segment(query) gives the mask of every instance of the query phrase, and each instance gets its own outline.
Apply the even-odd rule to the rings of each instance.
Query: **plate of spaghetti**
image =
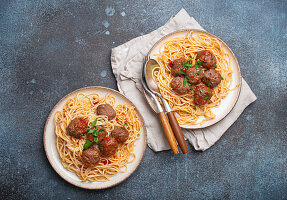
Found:
[[[144,125],[143,118],[133,104],[125,96],[114,90],[102,87],[93,86],[77,90],[67,95],[57,103],[51,112],[47,120],[44,131],[44,146],[48,160],[54,169],[63,179],[76,186],[88,189],[105,189],[116,185],[127,179],[138,167],[143,158],[146,146],[146,131]]]
[[[158,66],[153,67],[152,77],[157,84],[161,94],[168,102],[170,106],[175,113],[181,128],[194,129],[207,127],[216,123],[224,118],[232,109],[235,105],[240,94],[241,82],[241,74],[238,62],[235,56],[228,46],[219,38],[209,33],[199,30],[182,30],[170,34],[164,37],[155,44],[151,49],[147,55],[151,58],[157,60]],[[154,104],[150,98],[146,96],[151,107],[155,110]]]

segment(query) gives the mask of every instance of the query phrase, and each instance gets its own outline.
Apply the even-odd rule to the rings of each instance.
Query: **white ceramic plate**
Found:
[[[216,117],[212,119],[207,121],[203,124],[202,125],[198,124],[194,125],[179,125],[183,128],[189,129],[193,129],[204,128],[212,125],[218,122],[228,115],[235,105],[238,99],[240,93],[241,87],[241,74],[239,65],[237,60],[235,56],[231,50],[222,40],[215,36],[211,34],[204,31],[194,29],[191,29],[187,30],[183,30],[172,33],[167,35],[160,40],[152,47],[147,56],[151,56],[149,58],[156,59],[155,53],[156,54],[158,54],[161,49],[162,51],[164,47],[162,44],[171,39],[175,37],[181,37],[185,36],[188,32],[193,31],[193,36],[195,36],[199,34],[200,33],[204,33],[216,38],[223,43],[223,48],[230,56],[231,62],[231,67],[233,71],[233,81],[230,87],[230,88],[234,88],[235,86],[239,84],[240,85],[236,90],[230,91],[226,98],[222,99],[221,104],[217,107],[211,108],[212,112],[216,115]],[[157,110],[155,105],[152,99],[147,95],[145,95],[147,99],[149,104],[155,112]],[[200,122],[203,118],[204,117],[200,117],[198,122]],[[159,48],[162,47],[162,49]]]
[[[127,164],[128,170],[123,173],[118,173],[112,177],[111,177],[109,181],[103,182],[95,182],[83,181],[73,172],[71,172],[63,167],[61,160],[56,147],[56,135],[54,131],[55,127],[54,122],[54,118],[56,111],[59,111],[63,109],[63,107],[68,99],[74,97],[79,93],[83,93],[87,94],[95,92],[99,94],[102,97],[109,93],[111,93],[116,99],[116,105],[125,103],[134,106],[131,101],[117,91],[108,88],[93,86],[79,89],[67,95],[62,99],[58,102],[51,112],[46,122],[44,133],[44,146],[47,157],[50,163],[56,172],[64,179],[68,182],[74,185],[82,188],[91,189],[103,189],[111,187],[116,185],[122,182],[128,178],[137,168],[142,160],[145,152],[146,146],[146,130],[144,126],[142,127],[140,139],[136,140],[135,144],[134,153],[136,154],[136,158],[134,162]],[[144,125],[144,120],[136,108],[138,117],[143,125]]]

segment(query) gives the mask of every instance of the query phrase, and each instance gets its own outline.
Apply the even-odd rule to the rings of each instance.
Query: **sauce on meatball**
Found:
[[[208,103],[208,102],[212,96],[212,90],[205,85],[203,84],[199,84],[194,87],[194,103],[197,105],[203,105],[207,103]]]
[[[173,78],[170,84],[172,89],[179,94],[185,94],[189,92],[190,91],[190,87],[189,87],[187,82],[184,86],[184,78],[182,77],[176,77],[174,78]]]
[[[202,50],[204,51],[197,52],[197,60],[200,60],[202,62],[202,66],[209,69],[211,68],[215,68],[216,64],[216,59],[214,55],[211,51],[207,50]]]
[[[67,133],[73,137],[78,138],[79,138],[85,134],[87,130],[88,126],[88,119],[86,118],[76,118],[72,120],[69,124],[66,129]]]
[[[87,149],[82,152],[82,159],[85,165],[88,166],[92,166],[96,164],[100,161],[100,156],[99,152],[96,148],[96,147],[93,146],[93,147]]]
[[[100,151],[103,156],[107,156],[107,157],[111,156],[115,154],[118,147],[118,143],[114,137],[113,137],[107,136],[109,137],[105,137],[99,144],[99,147]]]

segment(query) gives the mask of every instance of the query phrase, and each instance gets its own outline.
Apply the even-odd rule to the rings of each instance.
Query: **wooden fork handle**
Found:
[[[177,145],[176,140],[171,127],[167,117],[166,116],[164,112],[161,112],[158,114],[166,137],[172,150],[174,154],[178,154],[179,152],[178,146]]]
[[[188,153],[188,149],[183,135],[182,131],[174,114],[172,110],[171,112],[168,112],[167,115],[169,119],[170,124],[177,141],[181,149],[184,154],[187,153]]]

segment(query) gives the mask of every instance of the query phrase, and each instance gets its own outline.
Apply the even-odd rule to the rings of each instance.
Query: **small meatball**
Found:
[[[183,67],[183,64],[181,63],[186,62],[188,61],[183,57],[180,58],[173,61],[173,67]]]
[[[100,161],[100,156],[99,151],[94,147],[92,147],[87,149],[82,152],[82,159],[85,165],[88,166],[92,166],[96,164]]]
[[[72,136],[76,138],[79,138],[85,134],[87,130],[88,126],[88,119],[84,118],[76,118],[72,120],[66,129],[67,133]]]
[[[171,70],[171,75],[176,77],[177,76],[182,76],[180,68],[181,70],[181,67],[179,66],[177,67],[172,67]]]
[[[99,143],[99,147],[101,154],[108,157],[113,155],[115,154],[118,147],[118,143],[114,137],[108,137],[110,136],[106,137]]]
[[[214,66],[216,63],[217,62],[215,57],[213,53],[211,51],[207,50],[202,50],[204,51],[197,52],[197,60],[199,60],[204,63],[203,64],[202,66],[206,68],[215,68],[215,66]]]
[[[96,132],[99,132],[98,137],[97,135],[99,142],[103,140],[104,137],[106,137],[107,133],[106,131],[101,131],[99,130],[104,129],[104,127],[100,125],[96,125],[98,126],[95,126]],[[90,141],[94,142],[94,137],[90,132],[89,134],[88,132],[87,137]]]
[[[190,87],[189,87],[187,82],[185,86],[183,85],[184,79],[183,77],[176,77],[174,78],[173,78],[170,84],[172,89],[179,94],[185,94],[189,92],[190,91]]]
[[[100,115],[104,115],[108,117],[108,120],[111,120],[115,118],[116,114],[116,112],[111,105],[107,104],[102,104],[98,106],[97,109],[97,114]]]
[[[207,103],[210,99],[212,97],[212,93],[211,89],[207,87],[207,86],[203,84],[198,84],[200,85],[196,85],[194,89],[194,103],[197,105],[203,105]]]
[[[192,84],[196,84],[200,83],[204,73],[205,72],[201,69],[203,68],[195,67],[189,67],[186,72],[188,74],[186,74],[189,78],[188,82]]]
[[[183,69],[183,64],[181,63],[186,62],[188,61],[186,59],[182,57],[183,58],[181,58],[174,60],[172,66],[171,71],[171,75],[174,76],[182,76],[181,71],[182,67]]]
[[[122,127],[116,126],[112,132],[111,131],[111,136],[115,138],[118,141],[116,142],[122,143],[124,142],[129,138],[129,134],[128,130],[124,128],[123,130]]]
[[[220,83],[222,78],[220,73],[214,69],[209,69],[211,70],[207,70],[204,74],[204,77],[202,78],[202,82],[209,87],[213,88],[215,87]]]

